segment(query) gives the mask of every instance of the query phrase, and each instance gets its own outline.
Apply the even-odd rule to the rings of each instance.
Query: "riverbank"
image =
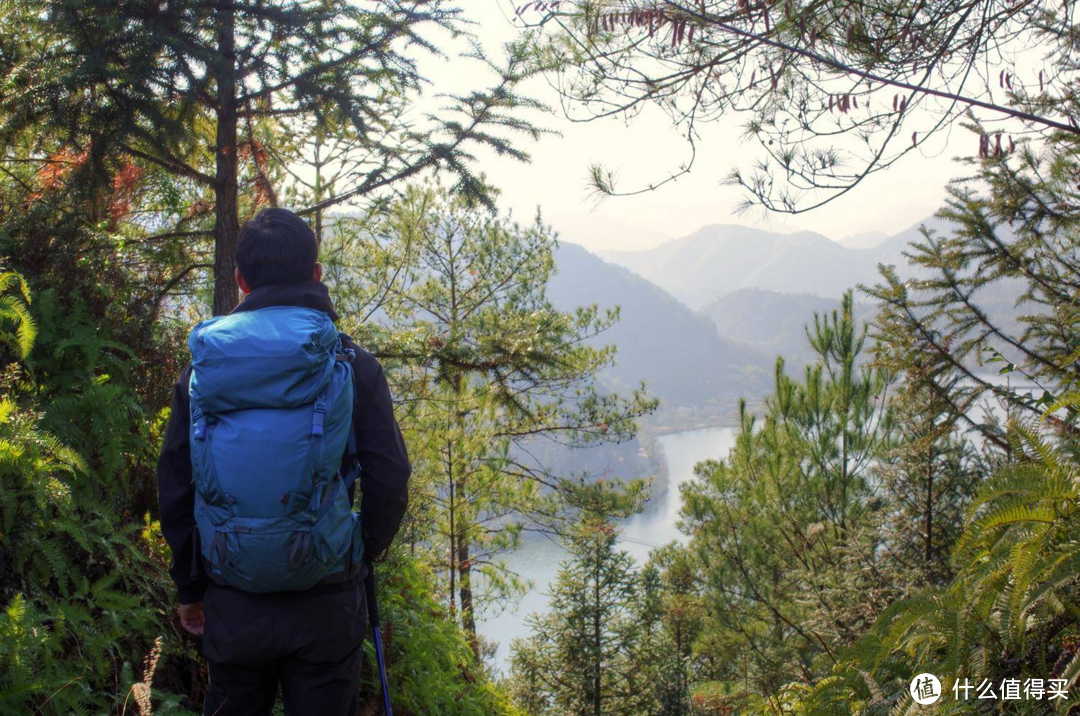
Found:
[[[653,437],[662,437],[671,435],[708,429],[733,427],[738,425],[739,417],[739,400],[733,398],[730,403],[710,406],[706,408],[662,408],[657,412],[642,421],[642,432]],[[747,408],[751,413],[758,414],[762,412],[764,397],[746,399]]]

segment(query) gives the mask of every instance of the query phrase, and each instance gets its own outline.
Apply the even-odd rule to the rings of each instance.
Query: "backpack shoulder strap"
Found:
[[[360,403],[360,392],[357,388],[355,367],[356,351],[346,346],[345,342],[353,342],[350,336],[342,331],[338,333],[338,359],[346,361],[350,367],[351,377],[353,381],[353,412],[350,418],[356,413]],[[358,476],[360,467],[357,459],[358,451],[356,439],[356,426],[352,423],[347,436],[346,455],[349,466],[348,473],[344,477],[346,485],[351,485]]]

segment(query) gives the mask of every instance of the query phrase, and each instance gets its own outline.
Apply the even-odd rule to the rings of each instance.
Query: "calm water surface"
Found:
[[[734,429],[726,427],[704,429],[672,434],[661,438],[670,481],[667,490],[648,502],[643,512],[624,522],[622,547],[642,564],[653,547],[684,539],[677,526],[680,503],[679,485],[692,479],[694,465],[704,459],[725,457],[734,442]],[[538,539],[528,542],[506,559],[510,567],[535,586],[521,601],[501,614],[482,620],[478,631],[489,640],[499,644],[496,660],[500,670],[507,671],[512,639],[529,636],[525,618],[528,614],[546,611],[548,603],[548,586],[554,579],[561,560],[565,558],[565,551],[551,540]]]

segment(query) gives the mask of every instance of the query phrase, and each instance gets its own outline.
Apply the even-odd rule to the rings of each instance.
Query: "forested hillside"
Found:
[[[840,308],[842,301],[809,294],[796,294],[773,292],[760,289],[742,289],[723,295],[702,309],[703,313],[711,319],[720,335],[733,339],[771,356],[783,356],[796,367],[814,360],[813,349],[808,340],[806,330],[815,314],[826,315]],[[863,322],[872,318],[873,310],[867,303],[857,302],[855,306],[856,319]]]
[[[685,408],[707,416],[733,410],[738,396],[750,397],[762,394],[768,383],[772,352],[763,352],[719,334],[706,317],[689,309],[662,289],[622,267],[609,263],[574,244],[562,243],[556,255],[556,271],[548,290],[554,304],[567,311],[576,306],[596,304],[605,309],[618,307],[621,319],[596,341],[618,346],[615,365],[601,376],[602,381],[617,390],[625,390],[644,380],[651,394],[660,400],[660,410]]]

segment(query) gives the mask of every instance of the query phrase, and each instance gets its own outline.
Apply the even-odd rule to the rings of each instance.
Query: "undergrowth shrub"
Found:
[[[29,340],[15,340],[26,349],[7,350],[0,380],[0,554],[0,714],[120,713],[136,682],[133,665],[141,663],[169,621],[166,616],[172,591],[160,559],[149,547],[146,537],[153,536],[125,505],[129,498],[123,480],[129,461],[148,454],[153,430],[138,419],[143,415],[136,401],[126,399],[122,382],[113,384],[106,365],[125,375],[119,358],[85,360],[78,365],[84,379],[44,385]],[[38,329],[44,322],[29,310],[31,297],[23,281],[0,280],[8,289],[5,305],[20,307],[1,316],[0,330],[7,338],[49,334]],[[93,463],[71,445],[95,446]],[[76,340],[58,351],[90,350]],[[176,706],[177,699],[157,696],[159,702]],[[46,428],[60,425],[64,439]]]
[[[388,666],[388,678],[396,712],[411,714],[470,716],[518,716],[522,713],[514,706],[505,691],[496,685],[475,658],[464,633],[449,614],[445,603],[436,597],[434,575],[422,564],[406,555],[391,552],[392,559],[375,567],[379,582],[378,599]],[[369,640],[365,645],[364,671],[365,677],[364,695],[369,703],[377,704],[381,698],[373,643]],[[373,713],[382,713],[377,706]]]

